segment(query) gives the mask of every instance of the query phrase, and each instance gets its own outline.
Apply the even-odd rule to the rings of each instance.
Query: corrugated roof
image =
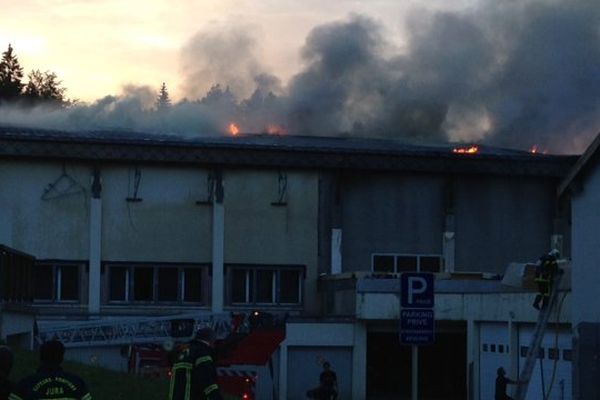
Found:
[[[576,160],[573,156],[546,155],[479,145],[478,154],[456,154],[451,151],[459,145],[449,145],[430,146],[409,144],[396,140],[374,139],[351,137],[324,137],[256,134],[235,136],[183,136],[126,131],[64,131],[9,127],[0,127],[0,156],[17,157],[52,158],[103,161],[135,161],[202,164],[236,166],[250,165],[268,167],[305,168],[323,168],[434,171],[538,175],[562,177]]]

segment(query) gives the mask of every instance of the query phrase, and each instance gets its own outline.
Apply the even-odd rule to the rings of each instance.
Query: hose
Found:
[[[548,391],[544,397],[545,399],[549,399],[551,394],[556,375],[557,368],[557,364],[560,357],[560,352],[558,351],[558,347],[559,327],[560,315],[563,303],[566,297],[569,292],[565,292],[562,297],[559,304],[557,312],[557,316],[555,326],[555,344],[554,348],[557,352],[556,356],[554,360],[552,375],[548,389]]]

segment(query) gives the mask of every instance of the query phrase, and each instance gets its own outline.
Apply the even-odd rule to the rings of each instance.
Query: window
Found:
[[[483,344],[482,349],[483,347],[483,352],[488,352],[488,344]]]
[[[158,268],[158,301],[166,301],[173,302],[178,300],[178,279],[179,271],[174,268]]]
[[[297,305],[301,303],[302,299],[302,289],[303,267],[277,266],[273,267],[261,266],[227,266],[227,272],[229,299],[229,303],[233,305],[252,305],[256,304],[271,305]]]
[[[54,267],[51,265],[36,265],[34,271],[34,278],[35,282],[34,289],[34,298],[37,300],[41,300],[52,301],[54,298]]]
[[[556,360],[560,359],[560,352],[558,348],[548,348],[548,358],[552,360]]]
[[[56,267],[57,277],[57,300],[62,301],[77,301],[79,297],[79,267],[76,265],[60,265]]]
[[[395,255],[373,255],[373,272],[392,273],[395,271]]]
[[[202,269],[196,268],[183,268],[183,302],[201,302],[202,300],[201,292],[202,274]]]
[[[34,298],[39,301],[54,302],[75,302],[79,301],[80,273],[80,264],[54,263],[48,263],[44,262],[35,266],[34,271]]]
[[[150,267],[143,267],[139,268],[134,268],[134,301],[153,301],[154,277],[154,268]]]
[[[388,254],[382,253],[380,254],[372,254],[372,271],[380,273],[395,273],[414,271],[438,273],[442,267],[442,257],[439,255],[421,255],[399,254]]]
[[[129,272],[128,268],[124,267],[110,267],[109,277],[110,281],[109,286],[109,301],[127,301],[129,297],[129,288],[128,284],[129,280]]]
[[[202,303],[204,299],[204,293],[202,289],[202,275],[208,272],[206,266],[150,265],[134,265],[114,264],[108,266],[108,301],[112,303],[127,303],[132,302],[155,303]]]
[[[567,349],[563,350],[563,360],[568,361],[572,361],[573,358],[572,351],[571,349]]]

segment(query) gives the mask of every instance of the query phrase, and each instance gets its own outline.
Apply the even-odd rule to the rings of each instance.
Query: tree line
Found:
[[[25,81],[23,67],[21,66],[12,46],[9,44],[7,50],[3,52],[0,61],[0,105],[9,103],[32,107],[37,105],[44,104],[60,107],[67,107],[71,102],[65,95],[66,89],[55,73],[50,71],[42,71],[38,69],[30,70]]]

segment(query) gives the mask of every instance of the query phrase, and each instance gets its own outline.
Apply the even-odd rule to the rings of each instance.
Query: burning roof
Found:
[[[31,157],[88,160],[107,160],[265,166],[297,168],[330,168],[384,170],[408,170],[417,171],[541,175],[562,177],[575,161],[577,157],[534,154],[529,152],[478,145],[476,152],[466,155],[454,151],[462,146],[450,145],[430,146],[407,144],[399,141],[350,137],[325,137],[264,134],[256,135],[242,134],[226,137],[184,137],[172,135],[125,131],[96,131],[80,132],[0,127],[0,156],[17,157]]]

